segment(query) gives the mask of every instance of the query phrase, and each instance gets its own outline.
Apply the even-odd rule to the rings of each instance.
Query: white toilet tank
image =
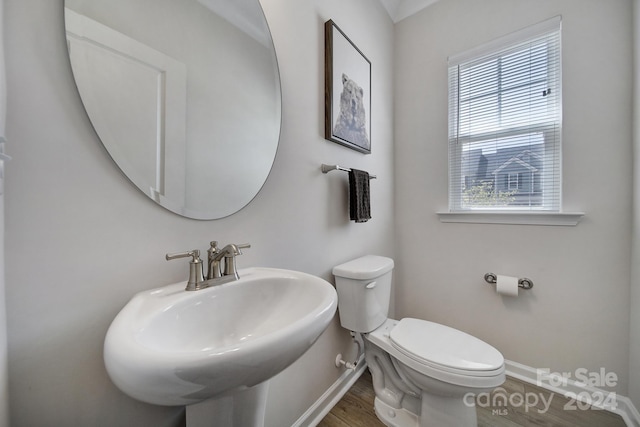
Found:
[[[389,309],[392,274],[394,263],[392,259],[386,257],[371,255],[367,255],[334,267],[333,274],[336,279],[336,287],[338,295],[338,310],[342,327],[352,331],[365,333],[373,331],[387,319]]]

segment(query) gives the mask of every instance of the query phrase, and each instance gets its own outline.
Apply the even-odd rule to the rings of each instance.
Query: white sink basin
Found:
[[[157,405],[189,405],[219,396],[225,392],[244,389],[264,382],[280,372],[300,357],[316,340],[325,329],[335,314],[337,297],[334,287],[324,280],[308,274],[287,270],[263,268],[239,269],[240,280],[197,291],[184,291],[185,283],[174,284],[136,294],[114,319],[106,336],[104,350],[105,365],[112,380],[123,392],[136,399]]]

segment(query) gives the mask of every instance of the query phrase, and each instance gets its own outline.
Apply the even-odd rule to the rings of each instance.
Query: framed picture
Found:
[[[365,56],[335,24],[331,19],[325,23],[325,138],[332,141],[364,153],[371,153],[371,63]]]

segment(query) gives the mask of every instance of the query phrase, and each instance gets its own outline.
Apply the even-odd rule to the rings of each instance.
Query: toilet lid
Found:
[[[492,371],[501,368],[505,362],[501,353],[490,345],[471,335],[447,326],[419,319],[406,318],[399,321],[397,325],[390,331],[390,338],[393,345],[409,357],[430,365],[435,364],[447,368],[466,371]]]

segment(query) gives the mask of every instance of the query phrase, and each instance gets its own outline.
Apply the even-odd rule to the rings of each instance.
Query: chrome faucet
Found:
[[[245,248],[250,248],[250,244],[229,244],[209,258],[209,265],[214,267],[214,277],[216,273],[215,267],[218,269],[217,274],[220,275],[220,262],[224,257],[224,270],[221,276],[224,277],[233,276],[237,280],[239,277],[236,266],[235,257],[242,254],[240,249]]]
[[[185,290],[189,291],[198,290],[238,280],[239,276],[236,268],[235,257],[242,254],[240,248],[250,248],[251,244],[230,244],[219,250],[216,241],[211,241],[208,253],[208,267],[207,280],[204,279],[203,268],[203,262],[200,258],[200,251],[196,249],[185,252],[170,254],[166,254],[166,260],[170,260],[187,257],[191,257],[189,277]],[[221,267],[221,262],[224,258],[224,272]]]
[[[194,250],[180,253],[168,254],[165,257],[167,261],[180,258],[188,257],[192,257],[190,263],[189,278],[187,283],[186,290],[197,290],[202,289],[202,284],[205,282],[203,272],[203,263],[200,257],[200,251],[196,249]]]
[[[216,257],[222,252],[217,246],[217,241],[210,241],[210,249],[206,252],[208,252],[208,270],[207,279],[212,279],[221,277],[220,259]]]

